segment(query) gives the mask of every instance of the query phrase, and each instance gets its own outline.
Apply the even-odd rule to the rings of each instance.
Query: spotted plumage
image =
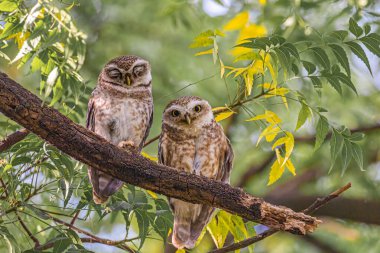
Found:
[[[159,142],[159,162],[163,164],[174,168],[178,170],[202,176],[227,183],[229,183],[230,171],[232,167],[233,153],[231,146],[221,127],[214,119],[211,107],[208,102],[198,97],[190,96],[186,96],[173,101],[168,104],[163,114],[162,127],[162,131]],[[174,215],[174,220],[172,240],[173,245],[178,248],[193,248],[204,227],[206,226],[215,208],[206,205],[189,203],[173,198],[168,198]]]
[[[93,92],[88,105],[87,123],[86,127],[114,144],[122,148],[131,148],[139,152],[142,148],[147,137],[152,123],[153,115],[153,102],[151,88],[151,72],[149,62],[137,56],[122,56],[112,60],[105,65],[99,76],[97,86]],[[122,181],[116,179],[100,171],[89,167],[89,177],[93,187],[93,198],[95,203],[99,204],[104,202],[123,185]]]

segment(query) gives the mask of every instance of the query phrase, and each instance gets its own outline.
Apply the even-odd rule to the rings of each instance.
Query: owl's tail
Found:
[[[172,241],[173,244],[177,249],[181,249],[185,248],[190,249],[194,247],[194,243],[190,240],[191,234],[191,221],[183,217],[175,217],[174,220],[173,228]]]

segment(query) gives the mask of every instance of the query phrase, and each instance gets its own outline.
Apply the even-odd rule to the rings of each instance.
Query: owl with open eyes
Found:
[[[140,152],[147,137],[152,123],[153,115],[153,108],[151,67],[148,61],[136,56],[122,56],[114,59],[107,63],[100,73],[97,85],[91,96],[88,105],[87,123],[86,124],[87,128],[106,139],[113,144],[123,148],[128,148]],[[93,199],[95,203],[100,204],[106,202],[108,198],[122,186],[123,182],[100,171],[89,167],[88,172],[91,183],[93,187]]]
[[[233,152],[229,140],[225,135],[221,126],[215,121],[211,107],[208,102],[198,97],[190,96],[184,96],[169,103],[163,113],[162,126],[162,130],[159,141],[159,151],[158,155],[159,163],[175,168],[176,170],[191,173],[227,183],[229,182],[233,159]],[[210,206],[201,204],[194,204],[173,198],[168,198],[174,217],[172,240],[173,245],[178,248],[193,248],[203,229],[209,221],[215,208]]]

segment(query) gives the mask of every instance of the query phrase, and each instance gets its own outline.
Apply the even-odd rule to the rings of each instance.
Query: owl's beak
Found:
[[[187,114],[185,114],[185,118],[188,125],[192,124],[191,123],[191,119],[189,115]]]
[[[131,81],[129,76],[126,76],[127,84],[129,87],[131,85]]]

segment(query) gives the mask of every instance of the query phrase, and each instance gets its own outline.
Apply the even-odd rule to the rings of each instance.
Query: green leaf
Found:
[[[367,49],[377,56],[380,57],[380,41],[375,38],[377,37],[371,36],[371,34],[365,37],[360,38],[360,41],[365,45]]]
[[[342,90],[340,84],[339,79],[333,75],[327,75],[329,76],[325,76],[328,82],[341,96],[342,94]]]
[[[145,240],[148,234],[149,228],[149,219],[146,213],[146,210],[144,210],[136,209],[134,212],[136,216],[137,221],[139,230],[140,243],[139,250],[143,245]]]
[[[282,45],[281,48],[287,50],[291,56],[292,54],[296,59],[300,60],[300,57],[298,51],[294,45],[290,43],[286,43]]]
[[[364,168],[363,155],[362,148],[356,143],[352,143],[351,141],[352,153],[353,157],[356,163],[359,167],[361,171],[365,171]]]
[[[356,132],[357,133],[353,133],[349,138],[351,142],[356,142],[360,141],[364,139],[365,135],[364,133]]]
[[[342,160],[343,162],[341,176],[343,176],[352,158],[352,151],[351,142],[346,139],[345,139],[343,144],[342,153]]]
[[[336,130],[333,127],[332,136],[330,142],[330,147],[331,161],[331,165],[329,170],[329,174],[330,173],[334,165],[336,160],[342,149],[344,140],[343,136]]]
[[[10,1],[6,0],[0,3],[0,11],[8,12],[12,12],[16,9],[17,9],[18,6],[17,5],[14,1]]]
[[[49,106],[52,106],[60,100],[63,95],[63,88],[61,80],[61,77],[58,77],[57,81],[53,88],[53,97],[51,101]]]
[[[65,250],[69,248],[72,243],[72,240],[70,238],[61,236],[59,237],[58,237],[56,241],[54,241],[53,253],[60,253],[65,252]]]
[[[289,68],[290,56],[287,50],[286,50],[279,48],[275,48],[272,50],[274,50],[277,56],[279,61],[285,72],[285,73],[287,72]]]
[[[310,48],[314,53],[315,56],[317,60],[322,66],[325,69],[330,69],[330,62],[328,56],[324,50],[322,48],[318,47],[312,47],[314,48]]]
[[[308,78],[310,78],[312,82],[315,89],[321,89],[322,87],[322,83],[319,78],[320,77],[315,76],[311,76]]]
[[[325,117],[321,115],[319,120],[317,124],[316,131],[316,135],[315,150],[316,150],[321,146],[325,139],[328,133],[329,129],[329,125],[328,121]]]
[[[339,73],[335,73],[334,75],[340,82],[345,84],[352,90],[357,94],[357,91],[355,87],[350,78],[341,72],[337,72]]]
[[[369,34],[371,30],[371,26],[369,24],[365,24],[364,27],[365,35],[368,35]]]
[[[296,128],[295,130],[297,131],[301,126],[303,126],[307,119],[311,116],[311,112],[309,107],[304,103],[302,103],[302,106],[299,112],[298,117]]]
[[[22,31],[23,27],[23,23],[19,21],[21,20],[16,19],[11,21],[10,21],[6,23],[2,32],[0,35],[0,40],[2,40],[12,35]]]
[[[345,70],[348,76],[350,76],[350,70],[349,61],[345,51],[342,47],[336,44],[329,44],[328,46],[331,48],[334,54],[338,61]]]
[[[372,76],[372,71],[367,57],[364,51],[361,47],[360,45],[355,42],[345,42],[345,44],[347,44],[353,53],[360,59],[364,62],[371,74]]]
[[[335,31],[334,30],[331,34],[330,32],[330,36],[331,36],[341,41],[345,41],[343,40],[348,36],[348,32],[344,30],[339,30]]]
[[[299,70],[297,65],[293,63],[292,62],[291,68],[292,72],[297,76],[299,74]]]
[[[353,18],[350,18],[349,23],[349,28],[350,32],[356,36],[357,37],[361,36],[363,34],[363,30],[357,23]]]
[[[225,221],[224,219],[219,219],[219,212],[210,222],[207,227],[207,230],[210,234],[217,248],[221,248],[224,244],[226,239],[229,232],[228,226]],[[222,212],[224,211],[219,211]]]
[[[307,61],[302,60],[302,64],[306,71],[307,71],[309,75],[313,74],[316,70],[316,66],[312,63]]]

